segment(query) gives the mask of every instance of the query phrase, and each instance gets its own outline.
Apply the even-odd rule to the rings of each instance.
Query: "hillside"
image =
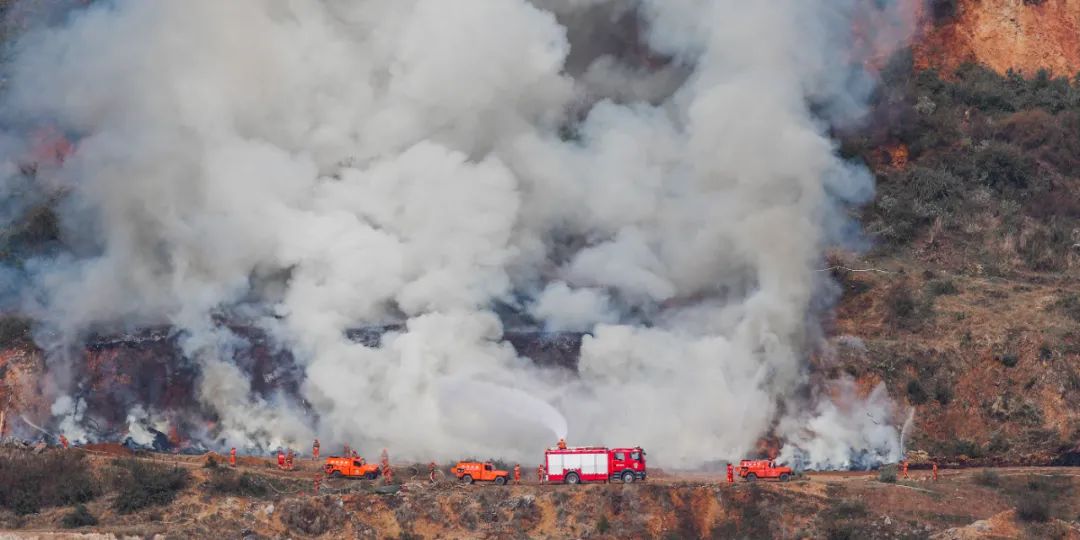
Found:
[[[325,480],[315,496],[309,483],[318,465],[302,459],[298,472],[278,472],[268,460],[245,456],[235,471],[220,463],[221,456],[181,457],[142,453],[133,457],[114,447],[102,446],[86,449],[52,450],[39,454],[11,448],[0,450],[0,527],[25,530],[3,538],[34,538],[42,531],[66,527],[84,535],[99,531],[120,537],[165,538],[426,538],[654,538],[668,540],[700,538],[969,538],[973,536],[1080,538],[1080,528],[1070,522],[1080,511],[1080,477],[1068,472],[1047,470],[943,471],[940,481],[932,481],[928,470],[912,470],[910,479],[881,481],[876,474],[827,474],[806,476],[787,483],[727,484],[716,474],[659,474],[646,483],[573,486],[538,485],[532,478],[517,486],[461,485],[442,477],[435,485],[427,481],[423,467],[399,466],[400,487],[387,490],[377,484],[348,480]],[[24,476],[62,460],[66,477],[42,481],[41,488],[54,499],[81,500],[81,512],[47,503],[39,508],[15,500],[17,476],[4,463],[20,464]]]
[[[929,0],[920,29],[921,36],[915,47],[916,64],[922,69],[935,68],[949,73],[966,62],[980,63],[1002,74],[1011,69],[1020,70],[1030,75],[1040,69],[1047,69],[1057,75],[1071,76],[1080,71],[1080,2],[1073,0]]]

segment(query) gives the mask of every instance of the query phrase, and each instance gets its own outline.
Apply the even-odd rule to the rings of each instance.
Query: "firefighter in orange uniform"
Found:
[[[902,476],[905,479],[909,479],[908,469],[909,465],[908,461],[909,460],[905,459],[901,462],[901,466]]]
[[[279,469],[284,469],[285,465],[285,455],[283,451],[280,448],[277,454],[277,460]]]
[[[382,473],[385,479],[387,484],[392,483],[393,479],[393,472],[390,466],[388,452],[385,448],[382,450],[380,462],[381,462]]]
[[[514,478],[514,483],[516,484],[520,484],[521,476],[521,469],[520,464],[515,464],[514,471],[513,470]]]
[[[932,464],[932,476],[934,481],[937,481],[939,476],[938,471],[938,465],[935,460]]]
[[[567,449],[567,445],[565,439],[560,438],[558,442],[558,449],[563,450]]]
[[[545,467],[542,463],[537,469],[537,475],[538,483],[543,484],[544,480],[545,471]]]
[[[232,447],[230,451],[229,464],[230,466],[235,467],[236,467],[236,457],[237,453],[235,447]]]
[[[732,463],[728,463],[726,468],[727,478],[727,483],[734,483],[734,468]]]
[[[437,466],[435,462],[431,462],[429,465],[429,478],[432,484],[436,482],[436,472]]]
[[[293,470],[295,454],[291,449],[289,449],[286,458],[286,470]]]
[[[69,441],[68,440],[62,433],[59,437],[59,439],[60,443],[63,449],[68,449],[69,445]]]
[[[314,440],[313,447],[313,461],[317,461],[319,458],[320,448],[320,444],[318,439],[317,438]]]

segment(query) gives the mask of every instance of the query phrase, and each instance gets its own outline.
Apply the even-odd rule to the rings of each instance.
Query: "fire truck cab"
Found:
[[[508,471],[500,470],[496,469],[492,463],[488,462],[484,463],[476,462],[459,462],[453,469],[453,474],[465,484],[471,484],[475,481],[493,482],[498,485],[503,485],[507,483],[509,478]]]
[[[777,466],[773,460],[741,460],[738,471],[738,475],[747,481],[752,482],[758,479],[778,479],[781,481],[788,481],[793,474],[793,470],[789,467],[785,466]]]
[[[380,475],[380,470],[378,464],[369,464],[358,458],[332,456],[326,459],[323,469],[326,475],[335,478],[347,477],[352,478],[362,478],[371,480],[376,478]]]
[[[548,481],[555,483],[577,484],[584,482],[606,482],[618,479],[624,483],[646,480],[646,471],[645,452],[641,447],[608,449],[603,447],[577,447],[561,448],[555,447],[545,451],[545,463]]]

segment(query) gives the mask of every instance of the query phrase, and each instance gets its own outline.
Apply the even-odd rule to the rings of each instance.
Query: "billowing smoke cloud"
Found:
[[[844,466],[857,456],[896,457],[896,429],[865,422],[865,406],[888,418],[887,395],[848,396],[840,406],[808,389],[808,358],[822,337],[815,321],[830,289],[818,269],[824,249],[850,230],[843,209],[872,195],[871,177],[838,159],[827,128],[857,118],[869,84],[850,51],[852,19],[857,9],[884,10],[853,0],[641,0],[634,2],[594,0],[187,0],[179,3],[112,0],[72,12],[64,22],[27,34],[17,45],[4,102],[10,125],[55,124],[78,137],[77,149],[60,167],[36,177],[41,190],[61,194],[63,252],[31,260],[24,305],[59,343],[75,343],[88,329],[166,323],[183,330],[186,357],[202,366],[199,399],[218,419],[209,444],[248,446],[350,442],[369,453],[387,445],[400,457],[423,459],[494,454],[527,461],[552,442],[559,424],[535,399],[564,412],[572,444],[645,445],[654,459],[672,466],[743,457],[766,432],[778,434],[808,465]],[[242,341],[213,322],[220,315],[261,327],[295,355],[305,371],[300,393],[253,397],[247,374],[231,360]],[[513,305],[550,330],[587,331],[577,376],[536,367],[500,340],[504,328],[492,305]],[[404,322],[373,348],[346,339],[348,327]],[[69,380],[56,391],[59,409],[72,409]],[[138,409],[130,422],[162,412]],[[506,390],[471,399],[493,384]],[[537,411],[534,422],[512,412]]]

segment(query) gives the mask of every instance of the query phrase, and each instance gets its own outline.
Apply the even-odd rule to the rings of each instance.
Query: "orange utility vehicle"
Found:
[[[507,483],[509,479],[509,471],[495,469],[492,463],[468,462],[463,461],[456,464],[453,469],[453,474],[465,484],[470,484],[477,481],[492,482],[498,485],[503,485]]]
[[[793,474],[793,470],[789,467],[785,466],[777,466],[773,460],[741,460],[738,471],[738,475],[747,481],[752,482],[758,479],[778,479],[784,482],[788,481]]]
[[[331,456],[327,458],[323,468],[326,475],[335,478],[347,477],[352,478],[362,478],[371,480],[377,478],[380,473],[378,464],[370,464],[366,463],[360,458]]]

